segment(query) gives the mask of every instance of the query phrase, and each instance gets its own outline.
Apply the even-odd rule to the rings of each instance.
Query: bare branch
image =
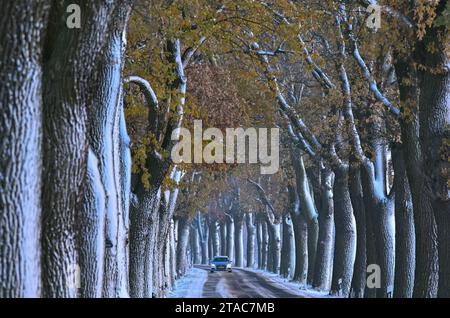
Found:
[[[149,82],[141,77],[133,75],[124,78],[124,83],[131,83],[135,84],[140,88],[144,95],[147,105],[149,108],[149,120],[148,118],[149,126],[149,130],[154,133],[156,133],[158,126],[158,114],[159,106],[158,99],[156,95]]]

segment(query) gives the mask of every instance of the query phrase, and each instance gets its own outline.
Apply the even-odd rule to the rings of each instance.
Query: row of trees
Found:
[[[0,25],[6,31],[0,38],[0,105],[0,182],[0,297],[161,297],[188,268],[190,263],[205,262],[217,253],[229,255],[237,266],[266,268],[307,285],[345,297],[450,297],[450,262],[449,137],[449,62],[448,1],[418,1],[411,3],[364,1],[225,1],[105,0],[83,1],[18,0],[5,3]],[[206,124],[222,129],[236,126],[281,127],[282,133],[280,170],[272,176],[260,176],[252,165],[198,164],[172,164],[170,154],[179,127],[190,127],[194,119],[203,119]],[[371,289],[366,287],[367,267],[373,263],[381,268],[381,288]],[[371,4],[382,11],[381,30],[368,29],[366,7]],[[68,28],[69,4],[79,5],[80,28]]]

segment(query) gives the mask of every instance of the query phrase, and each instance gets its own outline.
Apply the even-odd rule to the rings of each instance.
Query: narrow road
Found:
[[[196,268],[207,271],[208,275],[207,279],[203,287],[202,297],[205,298],[302,298],[313,297],[300,289],[298,291],[287,287],[281,283],[277,282],[255,272],[243,269],[233,268],[233,273],[223,272],[219,272],[209,273],[209,267],[204,265],[195,265]]]

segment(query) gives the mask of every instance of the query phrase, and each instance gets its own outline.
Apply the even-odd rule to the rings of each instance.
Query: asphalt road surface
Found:
[[[203,287],[202,298],[306,298],[311,296],[299,289],[298,292],[292,289],[287,287],[280,283],[263,276],[255,272],[242,269],[234,268],[231,273],[224,271],[217,271],[210,274],[208,266],[196,265],[195,267],[208,272],[208,277]]]

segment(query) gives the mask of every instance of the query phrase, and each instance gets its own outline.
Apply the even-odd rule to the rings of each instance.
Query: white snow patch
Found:
[[[175,282],[175,287],[168,293],[168,298],[202,298],[203,287],[208,277],[208,273],[205,269],[191,268],[187,273],[187,274]]]

